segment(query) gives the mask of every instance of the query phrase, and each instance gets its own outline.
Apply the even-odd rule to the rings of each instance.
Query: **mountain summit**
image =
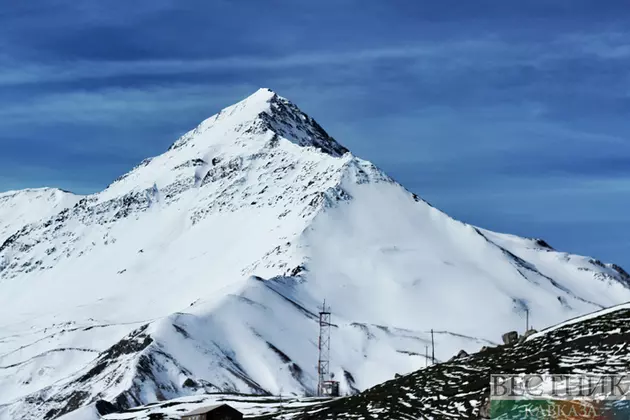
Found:
[[[524,328],[526,311],[537,328],[630,299],[629,275],[616,265],[555,251],[544,242],[491,232],[454,220],[408,191],[370,163],[352,155],[298,107],[265,88],[208,119],[176,141],[163,155],[147,159],[101,192],[84,197],[56,193],[54,201],[43,194],[34,207],[27,191],[0,196],[0,212],[2,232],[0,253],[0,419],[57,419],[79,408],[112,404],[120,409],[181,396],[217,391],[268,394],[286,393],[313,394],[316,384],[318,309],[324,299],[333,307],[332,368],[345,393],[352,393],[425,365],[425,350],[434,329],[437,360],[448,359],[462,348],[472,350],[495,343],[504,331]]]
[[[340,156],[347,152],[347,149],[339,144],[322,129],[316,121],[304,113],[300,109],[285,98],[281,97],[269,89],[262,88],[242,101],[224,110],[202,123],[197,129],[185,136],[174,144],[172,148],[178,148],[188,143],[195,134],[215,126],[233,127],[244,133],[254,133],[263,134],[270,132],[303,147],[314,147],[333,156]]]

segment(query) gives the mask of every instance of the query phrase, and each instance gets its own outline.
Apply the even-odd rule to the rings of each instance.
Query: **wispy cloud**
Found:
[[[586,55],[590,55],[595,58],[614,60],[620,60],[630,58],[630,33],[618,31],[608,31],[597,33],[581,33],[564,35],[560,38],[560,42],[565,45],[572,45]]]
[[[471,67],[491,69],[517,65],[541,66],[548,62],[592,55],[605,59],[620,58],[630,54],[630,47],[620,42],[629,38],[601,34],[600,36],[586,38],[580,35],[564,36],[553,41],[551,50],[548,44],[520,44],[501,39],[493,35],[467,40],[428,42],[363,49],[317,51],[293,53],[285,55],[236,55],[217,58],[116,60],[78,60],[48,63],[17,60],[8,56],[0,57],[0,85],[17,85],[21,84],[75,81],[79,79],[102,79],[126,76],[155,75],[174,75],[231,70],[288,70],[302,67],[351,66],[403,59],[415,61],[419,66],[464,68]]]
[[[471,48],[489,48],[484,42],[477,41],[442,45],[428,44],[345,51],[300,53],[281,56],[236,56],[206,59],[180,59],[109,61],[90,61],[82,60],[52,64],[29,63],[8,58],[0,59],[2,66],[0,70],[0,83],[4,85],[68,81],[79,79],[92,79],[139,75],[169,75],[221,70],[242,69],[248,70],[265,69],[285,69],[298,67],[323,66],[377,61],[410,58],[415,59],[449,55],[458,51],[469,52]]]
[[[32,97],[21,98],[10,106],[0,107],[0,126],[18,126],[24,124],[49,124],[73,122],[77,124],[138,123],[145,123],[147,119],[156,118],[165,115],[175,118],[205,109],[207,114],[217,111],[235,99],[234,91],[255,91],[254,85],[211,87],[201,85],[167,86],[138,89],[134,88],[109,88],[90,91],[86,90],[70,91],[36,95]]]

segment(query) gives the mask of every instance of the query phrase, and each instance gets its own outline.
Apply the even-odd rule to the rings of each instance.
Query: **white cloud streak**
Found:
[[[281,56],[240,56],[200,59],[163,59],[116,61],[96,61],[80,60],[46,64],[16,60],[6,56],[0,56],[0,86],[93,79],[104,79],[123,76],[153,75],[160,76],[234,70],[277,70],[306,67],[369,65],[373,63],[404,59],[414,61],[420,65],[451,66],[457,68],[472,66],[479,68],[496,68],[518,65],[542,66],[546,63],[570,58],[583,57],[604,60],[616,60],[630,57],[627,34],[617,33],[596,34],[569,34],[545,43],[517,44],[492,36],[469,40],[430,42],[346,51],[319,51],[294,53]]]
[[[13,60],[9,57],[0,58],[0,85],[14,85],[36,83],[73,81],[79,79],[104,79],[122,76],[155,75],[171,75],[233,70],[276,70],[306,67],[369,65],[371,63],[404,59],[417,61],[420,65],[431,66],[432,63],[439,66],[450,65],[460,68],[471,65],[497,67],[508,65],[523,64],[535,65],[541,60],[550,60],[558,57],[548,54],[533,55],[530,47],[514,45],[493,37],[474,40],[424,43],[412,45],[400,45],[350,51],[322,51],[298,53],[281,56],[238,56],[202,59],[176,59],[121,61],[89,61],[83,60],[51,64],[29,63]]]

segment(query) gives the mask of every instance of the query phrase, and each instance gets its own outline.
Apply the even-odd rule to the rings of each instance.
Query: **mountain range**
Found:
[[[344,394],[354,394],[392,378],[425,367],[433,330],[436,361],[445,361],[462,349],[473,351],[496,344],[504,331],[524,329],[526,312],[534,326],[544,326],[630,300],[630,277],[620,266],[555,250],[546,241],[493,232],[453,219],[408,190],[371,163],[353,155],[293,103],[265,88],[216,114],[177,140],[163,155],[147,159],[99,193],[82,196],[51,188],[0,193],[0,420],[71,419],[78,411],[105,404],[121,409],[174,398],[214,392],[311,395],[317,390],[318,314],[324,299],[333,312],[331,368]]]

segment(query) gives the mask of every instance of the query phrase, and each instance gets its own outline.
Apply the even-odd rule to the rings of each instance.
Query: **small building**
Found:
[[[334,381],[330,380],[331,381],[326,381],[322,382],[320,392],[321,396],[335,397],[339,397],[340,395],[340,386],[338,381]]]
[[[517,331],[511,331],[502,335],[502,338],[504,345],[510,345],[515,344],[518,340],[519,336]]]
[[[181,417],[182,420],[243,420],[243,414],[237,410],[226,404],[220,404],[222,405],[217,405],[199,408],[186,414]]]

